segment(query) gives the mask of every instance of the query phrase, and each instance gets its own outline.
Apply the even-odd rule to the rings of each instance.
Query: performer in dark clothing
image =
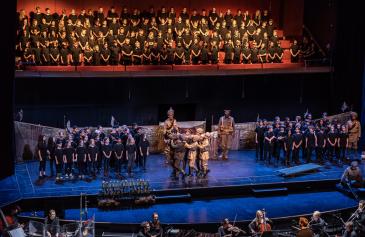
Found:
[[[293,159],[292,159],[296,164],[300,164],[299,157],[299,150],[302,144],[303,140],[303,135],[302,135],[299,127],[296,127],[295,130],[295,134],[293,136],[293,140],[292,153]]]
[[[130,177],[132,175],[133,163],[134,163],[136,159],[136,155],[137,149],[135,144],[135,140],[134,138],[130,136],[127,141],[126,150],[126,158],[128,162],[128,168],[127,170]]]
[[[124,144],[123,146],[121,138],[118,138],[116,144],[114,144],[113,149],[115,159],[116,157],[115,170],[116,174],[119,175],[121,174],[121,170],[122,160],[124,149]]]
[[[342,162],[345,162],[346,158],[347,149],[348,145],[348,135],[345,124],[341,126],[341,130],[338,134],[338,150],[337,155],[338,153],[338,157],[337,159]]]
[[[292,153],[293,141],[292,130],[290,129],[288,129],[287,133],[284,139],[284,143],[285,159],[285,164],[286,166],[290,166],[290,157]]]
[[[260,120],[257,127],[256,126],[255,133],[256,151],[256,160],[261,159],[259,160],[263,160],[264,146],[264,139],[265,127],[263,126],[263,122],[264,121]]]
[[[140,154],[140,155],[142,159],[142,164],[143,170],[146,170],[146,161],[147,157],[149,154],[149,147],[150,145],[148,140],[146,134],[142,134],[142,137],[139,142],[138,147]]]
[[[275,139],[276,139],[273,132],[273,128],[274,127],[270,126],[268,127],[268,131],[265,132],[264,137],[264,160],[270,164],[272,155],[273,154],[273,150]]]
[[[56,181],[57,181],[61,178],[62,174],[62,169],[63,159],[64,153],[62,147],[62,143],[63,142],[59,141],[56,146],[57,146],[54,152],[54,158],[56,166]]]
[[[87,148],[87,153],[88,173],[95,177],[98,169],[98,160],[100,159],[99,154],[99,148],[96,144],[94,139],[90,139],[90,143],[88,149]]]
[[[37,149],[37,154],[39,161],[39,178],[45,178],[46,162],[49,152],[47,148],[46,139],[44,135],[40,135],[38,140]]]
[[[315,149],[317,142],[317,138],[315,132],[314,134],[314,129],[311,125],[309,128],[309,132],[306,137],[306,147],[307,151],[306,153],[307,157],[306,158],[306,162],[308,163],[312,162],[311,158],[312,154]]]
[[[79,144],[76,150],[76,158],[77,162],[78,172],[79,179],[83,179],[86,173],[86,150],[85,145],[83,140],[80,140]]]
[[[325,136],[324,131],[322,127],[318,132],[316,132],[317,141],[316,146],[316,156],[317,162],[321,164],[323,163],[323,159],[326,146],[326,134]]]
[[[335,151],[337,144],[337,134],[336,134],[334,126],[332,125],[328,134],[327,135],[327,148],[328,158],[332,163]]]
[[[111,157],[112,153],[112,145],[111,147],[109,138],[104,138],[104,143],[102,147],[102,153],[104,165],[104,177],[108,177],[109,176],[110,162]]]
[[[72,146],[72,141],[69,140],[67,143],[66,148],[64,148],[64,156],[65,174],[66,178],[72,177],[73,176],[72,171],[73,161],[74,163],[75,157],[75,151],[73,147]]]

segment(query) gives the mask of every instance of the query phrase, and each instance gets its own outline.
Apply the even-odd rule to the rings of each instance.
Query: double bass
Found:
[[[258,228],[259,230],[259,234],[260,232],[261,236],[266,232],[272,231],[271,226],[268,222],[267,224],[266,215],[265,208],[264,210],[263,208],[262,213],[263,222],[259,224]]]

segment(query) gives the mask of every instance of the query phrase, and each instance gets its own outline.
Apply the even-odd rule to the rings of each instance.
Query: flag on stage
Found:
[[[114,127],[115,121],[115,120],[114,116],[111,116],[111,123],[110,121],[111,127]]]
[[[348,106],[345,101],[344,101],[341,107],[342,112],[346,112],[344,111],[348,110],[349,107]]]

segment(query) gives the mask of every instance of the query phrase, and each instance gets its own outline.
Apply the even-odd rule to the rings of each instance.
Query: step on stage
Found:
[[[209,190],[213,193],[220,188],[225,187],[242,190],[243,186],[252,193],[270,192],[265,189],[270,188],[278,188],[277,192],[286,192],[280,189],[300,182],[313,182],[338,181],[347,165],[341,167],[333,164],[328,168],[324,168],[315,164],[307,164],[303,166],[293,167],[288,169],[281,164],[277,165],[269,165],[256,161],[255,155],[255,151],[231,151],[227,161],[217,160],[209,160],[209,166],[210,172],[206,178],[188,178],[176,180],[170,178],[171,169],[165,162],[164,155],[150,155],[147,160],[147,171],[144,172],[135,166],[133,179],[144,179],[149,181],[152,190],[159,192],[169,191],[177,192],[182,191],[192,193],[196,190],[204,189],[206,194]],[[0,206],[18,199],[39,198],[57,196],[71,196],[78,195],[82,192],[88,194],[96,194],[100,191],[103,178],[99,176],[98,178],[89,182],[81,180],[65,182],[61,184],[56,184],[54,178],[47,178],[42,185],[37,185],[38,175],[38,161],[16,164],[16,174],[0,182],[1,187],[0,192]],[[49,175],[49,165],[47,162],[47,175]],[[112,170],[111,179],[116,178]],[[292,172],[297,173],[294,177]],[[313,168],[317,171],[313,173]],[[123,176],[128,176],[124,172]]]

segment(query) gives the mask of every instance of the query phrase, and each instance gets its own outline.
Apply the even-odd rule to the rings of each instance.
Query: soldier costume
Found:
[[[230,148],[233,132],[234,134],[234,130],[235,124],[234,119],[230,114],[230,110],[224,110],[225,113],[226,114],[219,119],[218,129],[220,144],[222,151],[222,159],[227,161],[228,157],[228,151]]]

